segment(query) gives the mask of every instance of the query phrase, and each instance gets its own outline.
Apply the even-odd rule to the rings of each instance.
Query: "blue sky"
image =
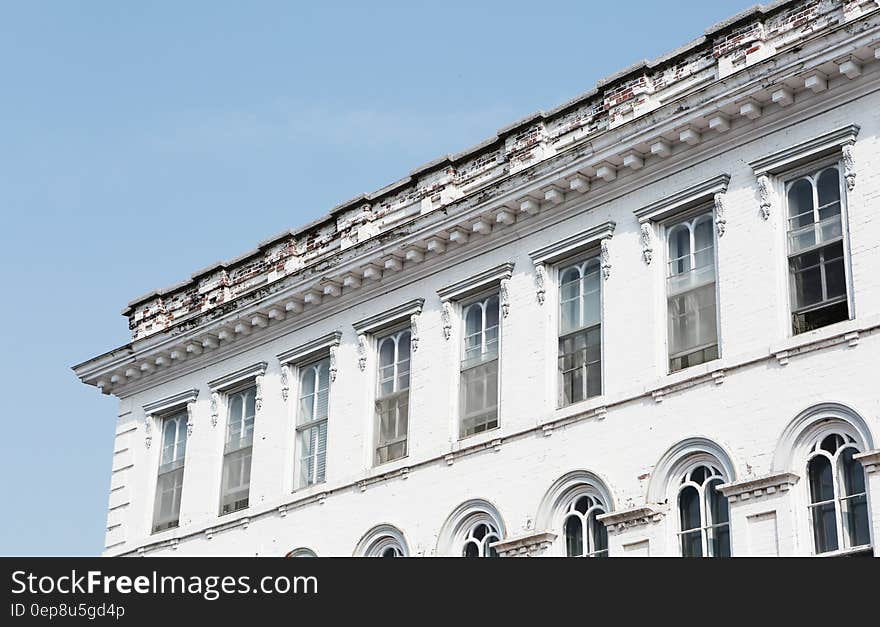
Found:
[[[115,400],[79,383],[68,367],[129,341],[127,325],[119,311],[129,300],[152,289],[177,282],[214,261],[235,257],[269,236],[315,219],[342,201],[392,182],[435,157],[467,148],[534,110],[551,108],[594,86],[597,80],[642,59],[653,58],[700,35],[707,27],[750,6],[746,0],[631,2],[621,5],[596,2],[291,2],[32,2],[4,2],[0,8],[0,261],[2,265],[0,320],[0,379],[5,383],[0,454],[5,487],[0,527],[0,555],[93,555],[102,551],[116,407]]]

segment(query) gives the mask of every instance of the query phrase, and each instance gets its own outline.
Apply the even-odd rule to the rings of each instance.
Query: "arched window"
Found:
[[[607,512],[605,506],[594,496],[582,495],[572,500],[565,515],[563,528],[565,537],[566,557],[608,557],[608,540],[606,526],[595,517]]]
[[[462,552],[462,557],[498,557],[497,551],[490,545],[500,540],[501,538],[497,529],[492,523],[488,522],[480,521],[470,527],[465,537]]]
[[[316,553],[310,549],[305,547],[300,547],[289,552],[284,556],[288,558],[313,557],[317,557]]]
[[[452,557],[496,557],[499,553],[490,545],[504,539],[506,533],[504,523],[496,507],[491,503],[483,499],[473,499],[461,504],[448,516],[439,533],[437,545],[437,555]]]
[[[716,488],[725,482],[721,471],[713,465],[702,463],[691,468],[682,476],[678,490],[679,530],[681,553],[683,557],[730,557],[729,511],[727,498]]]
[[[710,210],[695,217],[691,217],[667,227],[668,258],[667,285],[669,367],[672,372],[719,358],[716,316],[715,257],[715,238],[713,214]]]
[[[860,452],[852,437],[843,433],[830,433],[817,440],[808,456],[807,467],[810,501],[809,506],[816,554],[860,547],[871,545],[864,470],[861,463],[853,457]]]

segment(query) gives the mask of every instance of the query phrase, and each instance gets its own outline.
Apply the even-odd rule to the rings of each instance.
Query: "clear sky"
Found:
[[[593,87],[597,80],[642,59],[653,58],[701,35],[707,27],[750,6],[748,0],[591,2],[587,1],[351,2],[77,2],[22,0],[0,5],[0,299],[0,380],[4,381],[0,465],[4,487],[0,510],[0,555],[93,555],[102,551],[117,401],[79,383],[69,366],[128,342],[127,322],[119,313],[129,300],[155,288],[173,284],[212,262],[237,256],[277,232],[306,223],[353,196],[380,188],[437,156],[463,150],[534,110],[549,109]]]

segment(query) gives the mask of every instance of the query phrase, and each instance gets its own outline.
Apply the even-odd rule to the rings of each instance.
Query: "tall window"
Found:
[[[462,313],[464,328],[462,358],[460,367],[461,377],[461,421],[460,438],[486,431],[498,426],[499,341],[500,337],[499,312],[499,298],[497,293],[466,304],[463,308]]]
[[[377,435],[375,463],[379,464],[406,456],[407,452],[407,445],[410,369],[410,347],[411,335],[410,330],[406,329],[378,338],[378,356],[376,410],[376,431]]]
[[[489,545],[500,540],[500,535],[493,524],[486,522],[479,522],[471,527],[465,537],[462,553],[463,557],[498,557],[497,551]]]
[[[667,230],[668,255],[667,290],[669,367],[672,372],[719,358],[716,318],[715,257],[713,213],[709,211],[673,224]]]
[[[851,437],[832,433],[816,443],[808,459],[808,470],[810,494],[810,509],[816,554],[870,545],[869,520],[866,495],[865,474],[861,463],[852,457],[859,452]]]
[[[685,473],[678,491],[678,504],[680,519],[680,540],[682,557],[730,557],[730,541],[728,499],[716,489],[725,482],[721,473],[715,466],[700,465]]]
[[[786,183],[786,194],[788,209],[788,256],[793,333],[797,334],[844,320],[849,319],[841,210],[841,184],[838,166],[832,165]]]
[[[231,513],[248,507],[256,397],[256,386],[251,386],[239,391],[229,393],[227,397],[228,416],[227,427],[227,434],[224,452],[220,514]]]
[[[558,360],[560,403],[564,406],[601,394],[601,320],[600,267],[599,258],[593,258],[561,268],[559,274],[560,315]]]
[[[296,423],[298,455],[297,478],[299,488],[325,481],[327,430],[329,406],[329,392],[330,382],[329,377],[330,361],[328,356],[320,360],[300,367],[299,398]]]
[[[606,513],[603,505],[596,499],[590,496],[581,496],[571,501],[564,519],[564,531],[566,547],[566,556],[571,557],[608,557],[608,543],[607,530],[604,524],[597,520],[597,516]]]
[[[162,444],[155,499],[154,510],[153,533],[178,526],[184,467],[187,435],[187,414],[185,410],[162,419]]]

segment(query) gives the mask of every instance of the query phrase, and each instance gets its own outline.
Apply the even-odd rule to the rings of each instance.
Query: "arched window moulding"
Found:
[[[402,530],[390,524],[382,524],[374,527],[361,538],[356,547],[353,556],[358,557],[410,557],[408,544]]]
[[[577,470],[565,474],[554,482],[545,494],[540,503],[535,518],[535,527],[538,532],[543,531],[553,534],[551,556],[566,556],[564,529],[564,523],[570,504],[583,496],[588,496],[600,503],[606,515],[615,511],[614,500],[605,480],[595,473],[585,470]]]
[[[487,523],[496,529],[499,537],[502,541],[508,535],[503,519],[495,506],[487,500],[481,499],[472,499],[460,505],[449,515],[444,523],[438,536],[436,551],[436,556],[458,557],[462,556],[463,547],[470,531],[481,523]]]

